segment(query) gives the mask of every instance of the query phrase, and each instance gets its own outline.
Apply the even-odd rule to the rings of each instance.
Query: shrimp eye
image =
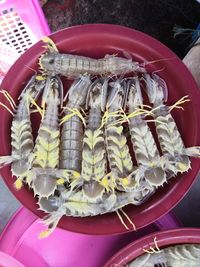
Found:
[[[50,59],[49,62],[49,64],[53,64],[54,63],[54,59]]]

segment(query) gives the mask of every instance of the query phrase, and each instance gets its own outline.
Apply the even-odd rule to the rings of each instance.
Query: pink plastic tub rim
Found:
[[[167,246],[178,244],[191,243],[200,244],[200,229],[198,228],[180,228],[178,229],[173,229],[159,232],[155,232],[150,234],[135,241],[124,248],[115,254],[103,267],[118,266],[126,266],[126,264],[132,261],[136,258],[144,253],[143,249],[147,249],[147,251],[151,245],[154,249],[156,247],[155,246],[154,240],[155,236],[158,244],[158,247],[161,248]]]
[[[2,252],[0,252],[0,266],[3,267],[25,267],[24,265],[19,262],[15,259],[8,255]]]
[[[38,222],[40,221],[37,216],[25,208],[20,208],[13,216],[5,228],[0,237],[0,251],[8,254],[24,264],[25,266],[30,267],[28,259],[31,257],[33,259],[31,263],[38,267],[64,267],[66,262],[71,266],[72,262],[77,267],[100,267],[115,253],[120,249],[134,240],[157,230],[175,227],[180,227],[179,223],[174,215],[168,214],[158,221],[153,224],[138,231],[127,234],[123,234],[114,236],[90,236],[68,232],[58,228],[55,231],[49,238],[42,240],[37,239],[38,234],[43,228]],[[81,258],[82,257],[77,257],[81,250],[84,255],[84,265]],[[69,258],[66,260],[66,254]],[[58,247],[60,249],[53,249]]]
[[[49,26],[43,12],[38,0],[32,0],[33,4],[35,7],[37,13],[39,17],[41,23],[41,27],[43,31],[43,34],[46,35],[50,35],[51,33]]]

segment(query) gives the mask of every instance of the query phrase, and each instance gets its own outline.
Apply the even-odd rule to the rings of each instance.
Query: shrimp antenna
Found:
[[[13,117],[15,115],[6,105],[1,102],[0,101],[0,106],[3,106]]]
[[[27,65],[24,65],[25,67],[29,69],[35,73],[36,76],[37,72],[36,70],[32,68]]]
[[[0,90],[0,93],[2,93],[8,101],[13,110],[17,109],[16,108],[16,103],[15,102],[9,93],[5,90]]]
[[[164,66],[163,68],[153,71],[152,74],[153,75],[162,71],[166,69],[165,68]]]
[[[120,216],[120,212],[121,212],[132,226],[135,231],[136,231],[136,227],[135,225],[130,218],[125,212],[125,210],[124,212],[122,208],[118,210],[117,209],[116,213],[120,221],[124,227],[128,230],[130,230],[130,229],[124,221],[121,215]]]
[[[136,226],[135,225],[126,212],[121,208],[120,210],[124,216],[125,216],[128,221],[132,226],[135,231],[136,231]]]
[[[117,209],[116,213],[120,221],[125,228],[125,229],[130,230],[129,228],[125,223],[123,219],[118,210]]]
[[[148,61],[142,63],[141,66],[145,67],[147,65],[154,63],[165,61],[170,60],[174,60],[178,58],[175,57],[171,57],[169,58],[165,58],[156,60]]]
[[[169,108],[170,113],[174,108],[185,110],[184,109],[181,105],[185,103],[186,102],[190,102],[189,96],[187,95],[185,96],[180,99],[174,104]]]

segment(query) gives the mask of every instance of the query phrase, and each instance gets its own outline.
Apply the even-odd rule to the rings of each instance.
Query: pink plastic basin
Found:
[[[92,236],[73,233],[57,228],[51,236],[45,239],[41,240],[38,239],[38,234],[44,229],[38,217],[25,208],[21,208],[11,219],[4,230],[0,238],[0,250],[16,259],[22,263],[27,267],[102,267],[105,262],[115,253],[120,249],[126,245],[142,236],[146,235],[152,232],[163,229],[167,229],[181,226],[173,214],[168,214],[155,223],[147,227],[136,232],[112,236]],[[16,267],[12,265],[8,267]]]
[[[0,266],[3,267],[25,267],[25,266],[13,258],[6,254],[2,252],[0,252]]]
[[[141,238],[128,245],[128,246],[124,248],[111,258],[104,266],[105,267],[117,266],[116,267],[126,266],[126,264],[132,261],[137,257],[143,254],[143,249],[147,249],[151,246],[155,248],[154,239],[156,236],[159,248],[174,245],[188,243],[200,244],[200,229],[196,228],[180,228],[178,229],[170,230],[153,233],[147,236]]]
[[[106,54],[118,54],[123,56],[123,51],[128,52],[133,58],[142,62],[153,61],[155,62],[147,65],[149,71],[164,70],[159,73],[167,82],[169,89],[169,98],[168,105],[172,104],[185,95],[189,95],[191,102],[184,105],[186,111],[174,110],[173,114],[186,146],[192,146],[200,144],[200,111],[199,107],[200,99],[200,93],[194,80],[190,73],[178,57],[166,47],[156,40],[140,32],[125,27],[110,25],[100,25],[85,25],[68,28],[51,35],[61,52],[66,52],[78,55],[90,56],[96,58],[102,57]],[[192,168],[189,172],[171,179],[169,183],[160,188],[150,199],[141,206],[137,207],[130,205],[124,209],[138,229],[147,225],[153,222],[171,210],[183,197],[189,189],[198,173],[200,166],[200,160],[191,158]],[[39,42],[22,55],[10,70],[3,81],[2,88],[7,89],[16,101],[25,83],[33,73],[32,69],[38,69],[38,57],[44,52],[43,43]],[[63,217],[58,226],[68,230],[81,233],[94,234],[110,234],[123,233],[128,231],[122,225],[115,213],[105,214],[107,215],[83,218]],[[0,171],[4,179],[9,188],[19,201],[26,207],[39,216],[43,217],[44,213],[38,210],[37,201],[32,192],[25,187],[18,191],[14,190],[13,181],[9,165]],[[0,155],[6,155],[10,154],[10,129],[12,116],[5,109],[1,108],[1,124],[5,126],[0,128],[0,136],[1,142],[0,151]],[[33,126],[36,129],[37,122],[35,119]],[[0,100],[8,103],[0,95]]]

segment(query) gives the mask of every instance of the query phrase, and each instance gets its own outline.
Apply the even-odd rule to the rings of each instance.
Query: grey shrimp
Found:
[[[152,77],[148,74],[145,74],[146,87],[146,91],[150,102],[153,104],[154,110],[153,114],[156,121],[156,129],[161,148],[164,156],[163,161],[165,165],[166,170],[169,169],[169,171],[176,175],[179,172],[183,173],[187,171],[191,168],[190,163],[189,156],[196,157],[200,157],[200,147],[195,147],[185,148],[184,143],[182,139],[176,124],[170,112],[171,111],[171,107],[166,106],[165,103],[167,100],[167,86],[164,80],[160,78],[157,74],[153,74]],[[183,103],[188,101],[187,97],[183,97],[182,101],[178,101],[178,103]]]
[[[47,47],[49,51],[41,56],[39,60],[39,64],[42,70],[53,75],[58,74],[65,76],[69,78],[76,78],[82,75],[87,74],[95,76],[98,75],[122,75],[133,72],[145,72],[145,69],[137,62],[132,61],[132,59],[130,59],[114,56],[116,55],[107,55],[103,58],[99,59],[95,59],[87,57],[68,54],[60,54],[52,40],[48,38],[42,40],[49,45]]]
[[[4,95],[10,98],[11,103],[13,102],[13,107],[15,108],[11,128],[11,145],[12,149],[11,156],[0,156],[0,167],[11,163],[11,169],[12,175],[18,178],[15,183],[16,188],[19,189],[22,187],[22,181],[26,179],[26,175],[32,166],[33,154],[32,155],[34,145],[33,140],[32,130],[30,116],[30,104],[32,100],[36,99],[43,89],[45,84],[45,80],[40,80],[42,81],[37,80],[37,75],[33,75],[23,90],[19,98],[19,103],[17,107],[15,107],[15,104],[9,95],[6,91],[3,91]]]
[[[163,184],[166,180],[166,174],[162,167],[160,163],[161,159],[159,152],[152,133],[147,123],[144,119],[144,114],[136,116],[130,116],[136,112],[141,107],[143,106],[143,99],[141,91],[140,83],[139,78],[135,78],[128,81],[127,95],[127,104],[129,116],[128,123],[131,136],[131,139],[135,155],[138,165],[138,174],[139,174],[137,179],[144,178],[150,185],[154,186],[158,186]],[[136,173],[137,176],[137,170]]]

